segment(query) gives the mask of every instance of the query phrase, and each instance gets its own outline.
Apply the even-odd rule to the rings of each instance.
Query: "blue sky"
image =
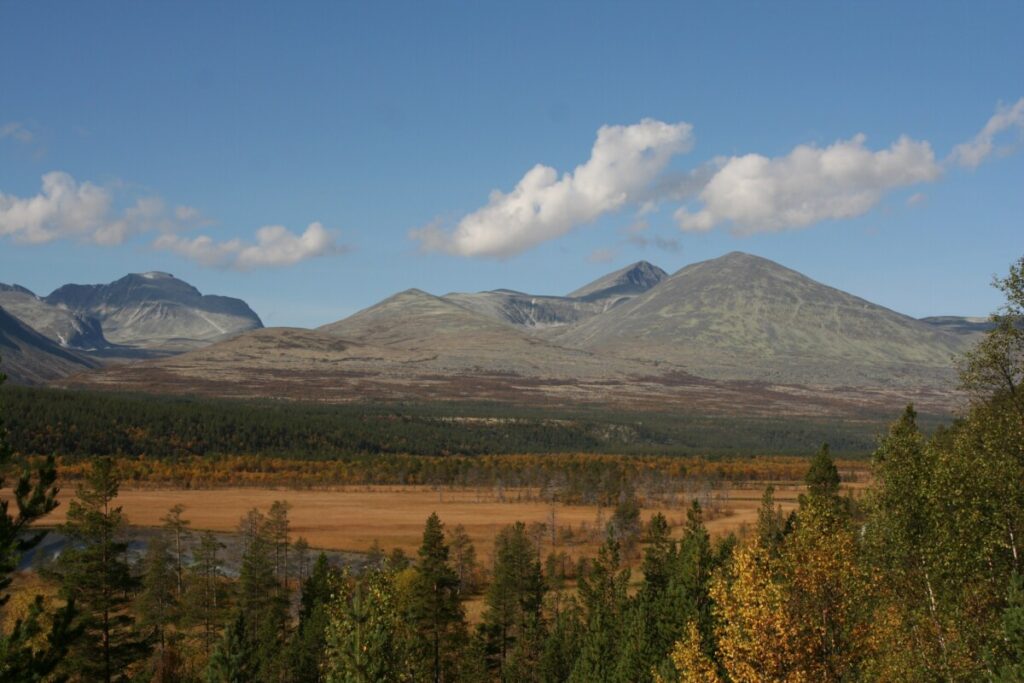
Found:
[[[317,326],[340,318],[408,286],[440,293],[508,287],[538,293],[563,293],[621,265],[645,258],[669,271],[734,250],[760,254],[837,287],[911,315],[986,314],[1000,302],[988,282],[1024,253],[1024,6],[1021,2],[952,3],[482,3],[0,2],[0,278],[45,293],[66,282],[107,282],[129,272],[167,270],[208,292],[244,297],[269,325]]]

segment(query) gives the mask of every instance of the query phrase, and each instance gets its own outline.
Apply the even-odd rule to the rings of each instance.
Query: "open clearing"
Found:
[[[338,550],[365,551],[376,541],[386,550],[397,546],[410,553],[418,547],[425,519],[435,510],[449,528],[462,523],[484,558],[489,558],[494,536],[501,528],[516,521],[549,524],[553,513],[556,528],[571,527],[575,541],[564,542],[571,554],[589,553],[600,537],[594,530],[603,528],[613,510],[590,505],[562,505],[522,499],[516,490],[504,491],[505,503],[496,499],[493,491],[480,492],[470,489],[433,490],[427,487],[401,486],[384,486],[309,490],[270,488],[244,488],[193,490],[175,489],[123,488],[116,500],[133,526],[158,526],[169,508],[178,503],[185,506],[184,517],[190,520],[193,528],[227,532],[236,530],[241,516],[254,507],[266,512],[275,500],[288,501],[293,538],[305,537],[313,547]],[[707,526],[714,537],[754,525],[765,483],[715,489],[710,493]],[[785,511],[793,509],[803,486],[790,482],[775,484],[777,501]],[[680,527],[686,520],[686,506],[670,508],[646,508],[641,512],[645,521],[658,510],[664,513],[674,527]],[[62,522],[74,490],[70,486],[60,493],[61,506],[45,520],[52,525]],[[545,536],[543,551],[550,551],[550,535]]]

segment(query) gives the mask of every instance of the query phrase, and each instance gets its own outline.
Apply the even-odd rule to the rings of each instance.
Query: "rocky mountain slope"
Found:
[[[555,328],[573,324],[602,313],[650,289],[668,276],[663,270],[644,261],[640,261],[601,278],[565,296],[553,296],[535,295],[504,289],[473,293],[450,293],[442,298],[496,320],[525,328],[544,329]]]
[[[98,362],[62,347],[47,337],[29,327],[0,306],[0,370],[7,375],[12,383],[25,384],[41,384],[77,372],[98,367]]]
[[[7,285],[0,283],[0,304],[9,313],[41,334],[65,347],[84,350],[102,349],[109,346],[98,320],[91,316],[76,313],[63,306],[55,305],[47,302],[29,290],[17,285]]]
[[[262,327],[262,322],[243,300],[227,297],[201,294],[195,287],[166,273],[151,272],[140,274],[131,274],[109,284],[83,285],[71,284],[62,286],[45,298],[45,302],[83,317],[97,319],[107,340],[115,344],[136,348],[165,351],[182,351],[195,348],[232,335]],[[25,321],[34,326],[33,320]]]

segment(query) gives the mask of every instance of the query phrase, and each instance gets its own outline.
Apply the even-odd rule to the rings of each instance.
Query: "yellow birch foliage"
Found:
[[[812,681],[801,668],[800,625],[791,618],[786,595],[781,584],[775,581],[766,558],[759,557],[755,548],[748,546],[737,550],[732,566],[731,576],[721,572],[712,582],[709,592],[715,603],[719,624],[716,629],[719,655],[730,680],[734,683],[808,683]]]
[[[857,561],[855,543],[852,533],[845,528],[828,525],[819,526],[817,519],[804,518],[800,527],[786,541],[784,553],[787,606],[798,632],[795,645],[800,659],[800,668],[811,681],[843,681],[855,676],[864,653],[863,642],[867,636],[867,582]]]
[[[670,657],[678,674],[680,683],[723,683],[714,664],[703,651],[701,637],[695,622],[691,621],[688,625],[684,637],[676,643]],[[656,671],[655,676],[657,683],[667,683]]]

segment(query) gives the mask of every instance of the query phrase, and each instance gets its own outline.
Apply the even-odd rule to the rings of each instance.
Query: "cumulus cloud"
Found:
[[[265,226],[257,230],[255,243],[234,239],[218,243],[206,235],[189,238],[170,233],[162,235],[153,243],[155,248],[169,251],[190,259],[204,266],[242,270],[251,270],[256,268],[289,266],[311,258],[341,251],[343,247],[336,244],[334,236],[318,222],[314,222],[301,234],[296,234],[281,226]]]
[[[999,106],[996,112],[974,138],[955,147],[950,156],[950,161],[965,167],[974,168],[978,166],[995,151],[995,138],[1000,134],[1014,127],[1024,134],[1024,98],[1020,98],[1013,106]]]
[[[175,230],[198,223],[202,218],[195,209],[179,206],[170,211],[161,199],[154,197],[142,197],[123,210],[114,210],[114,192],[109,188],[87,182],[79,182],[68,173],[55,171],[43,175],[40,193],[29,197],[20,197],[0,192],[0,236],[8,236],[18,243],[39,244],[61,239],[71,239],[103,245],[117,245],[133,235],[152,230]]]
[[[12,139],[18,142],[26,144],[31,143],[34,139],[34,135],[29,129],[19,122],[8,122],[0,125],[0,140],[5,139]]]
[[[934,180],[942,173],[929,143],[902,137],[887,149],[872,151],[865,146],[865,135],[859,134],[848,140],[841,140],[825,148],[808,145],[797,146],[787,156],[770,158],[755,153],[720,160],[720,166],[696,197],[703,207],[694,212],[684,207],[676,211],[675,218],[683,231],[706,231],[727,223],[737,235],[779,231],[804,227],[823,220],[849,218],[863,214],[876,205],[887,192],[896,188]]]
[[[493,191],[486,206],[462,218],[452,231],[448,231],[435,223],[409,233],[427,250],[442,251],[464,256],[508,257],[564,234],[575,228],[628,205],[649,201],[650,188],[674,155],[689,151],[693,144],[692,125],[685,123],[671,124],[651,119],[645,119],[636,124],[625,126],[601,126],[588,161],[560,177],[554,168],[539,164],[530,169],[510,192]]]

